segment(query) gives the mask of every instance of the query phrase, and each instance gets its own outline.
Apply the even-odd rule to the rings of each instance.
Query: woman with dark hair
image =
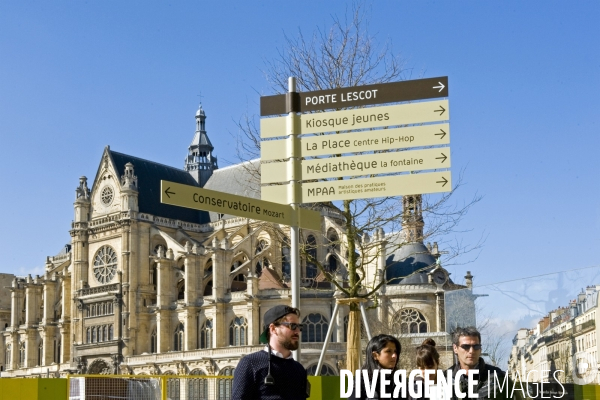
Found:
[[[381,334],[373,337],[368,343],[365,352],[365,361],[361,369],[367,370],[369,378],[372,378],[375,370],[386,369],[391,371],[387,378],[390,382],[386,391],[391,397],[394,389],[393,382],[393,373],[396,369],[401,351],[401,346],[399,341],[392,335]],[[365,377],[361,376],[361,391],[360,396],[356,396],[355,390],[350,398],[357,400],[376,400],[380,399],[380,377],[377,378],[377,383],[374,397],[368,397],[365,391],[364,378]]]
[[[416,398],[411,396],[409,396],[411,400],[425,399],[436,400],[446,400],[444,394],[438,391],[437,379],[437,373],[440,363],[440,357],[436,348],[436,344],[434,340],[428,337],[416,350],[416,363],[421,373],[415,377],[415,386],[421,387],[420,388],[421,397]],[[424,378],[426,370],[435,370],[436,374],[429,374],[428,379],[434,383],[429,385],[429,396],[425,396],[425,391]],[[414,392],[420,392],[416,387]]]

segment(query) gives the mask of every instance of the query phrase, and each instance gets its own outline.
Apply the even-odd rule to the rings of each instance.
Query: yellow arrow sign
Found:
[[[292,206],[210,190],[168,181],[161,180],[161,203],[193,209],[211,211],[223,214],[227,214],[291,226],[293,222],[293,215],[294,211]],[[298,226],[305,229],[316,230],[321,230],[321,212],[299,208]]]
[[[306,157],[361,152],[375,151],[428,146],[433,145],[444,145],[450,143],[450,130],[448,122],[441,124],[436,124],[402,128],[373,130],[349,133],[327,135],[307,136],[299,138],[300,157]],[[287,139],[280,140],[261,141],[261,161],[279,160],[290,158]]]
[[[387,126],[394,126],[417,123],[434,122],[449,120],[449,105],[448,100],[438,100],[433,101],[387,106],[365,108],[319,113],[302,114],[296,119],[298,124],[295,130],[298,134],[333,132],[373,128]],[[275,137],[286,136],[286,117],[278,117],[274,118],[264,118],[260,120],[260,135],[262,139]]]
[[[320,158],[301,161],[301,171],[299,175],[301,181],[337,177],[373,175],[389,173],[449,168],[451,164],[449,147],[431,149],[378,153],[354,156]],[[294,161],[290,160],[285,162],[274,162],[261,165],[261,184],[284,182],[291,181],[287,165]]]
[[[431,173],[398,175],[359,179],[337,180],[303,183],[302,187],[301,202],[306,203],[329,201],[398,196],[412,194],[448,192],[452,190],[451,172],[433,172]],[[277,199],[285,203],[288,198],[288,185],[262,186],[261,191],[261,197]]]

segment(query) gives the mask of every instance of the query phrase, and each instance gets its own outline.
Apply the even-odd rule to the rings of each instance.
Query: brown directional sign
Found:
[[[448,77],[431,78],[361,86],[299,93],[299,109],[294,111],[300,112],[333,109],[358,106],[399,102],[444,97],[448,97]],[[290,111],[286,109],[286,94],[267,96],[260,97],[260,115],[264,116],[284,114]]]

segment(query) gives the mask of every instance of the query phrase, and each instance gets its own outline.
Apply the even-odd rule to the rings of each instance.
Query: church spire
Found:
[[[217,158],[211,153],[214,149],[207,135],[205,125],[206,115],[201,104],[196,114],[196,129],[194,137],[188,149],[188,154],[185,160],[184,170],[189,172],[194,178],[200,187],[203,187],[210,177],[213,171],[218,169]]]
[[[402,229],[404,232],[404,240],[408,242],[423,242],[423,230],[424,224],[422,212],[422,196],[420,195],[409,195],[403,196],[403,202]]]

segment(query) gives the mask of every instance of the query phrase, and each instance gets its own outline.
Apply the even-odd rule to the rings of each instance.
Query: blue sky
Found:
[[[221,167],[237,161],[235,150],[236,122],[245,114],[258,115],[259,96],[273,94],[261,71],[285,44],[284,34],[294,37],[300,28],[305,35],[330,26],[334,14],[343,17],[347,6],[344,2],[305,1],[300,3],[275,2],[111,1],[0,2],[0,172],[4,194],[0,199],[3,214],[0,237],[4,250],[0,271],[21,274],[42,272],[46,255],[55,255],[68,240],[75,190],[80,175],[93,179],[104,147],[181,168],[194,131],[194,116],[200,97],[208,117],[206,126]],[[453,173],[465,169],[465,186],[457,201],[479,194],[485,197],[467,216],[462,226],[466,231],[459,239],[471,244],[484,235],[487,240],[478,258],[472,264],[449,266],[457,282],[471,269],[477,286],[558,271],[599,266],[600,213],[598,92],[600,88],[600,53],[598,49],[600,5],[597,1],[492,1],[482,2],[376,1],[369,5],[370,32],[382,43],[390,41],[395,52],[405,59],[411,78],[449,76]],[[550,289],[536,289],[546,304],[562,305],[584,285],[600,283],[598,268],[588,268],[569,280],[568,290],[557,274],[547,278]],[[563,296],[551,301],[543,292],[563,285]],[[493,299],[503,299],[507,296],[484,287]]]

